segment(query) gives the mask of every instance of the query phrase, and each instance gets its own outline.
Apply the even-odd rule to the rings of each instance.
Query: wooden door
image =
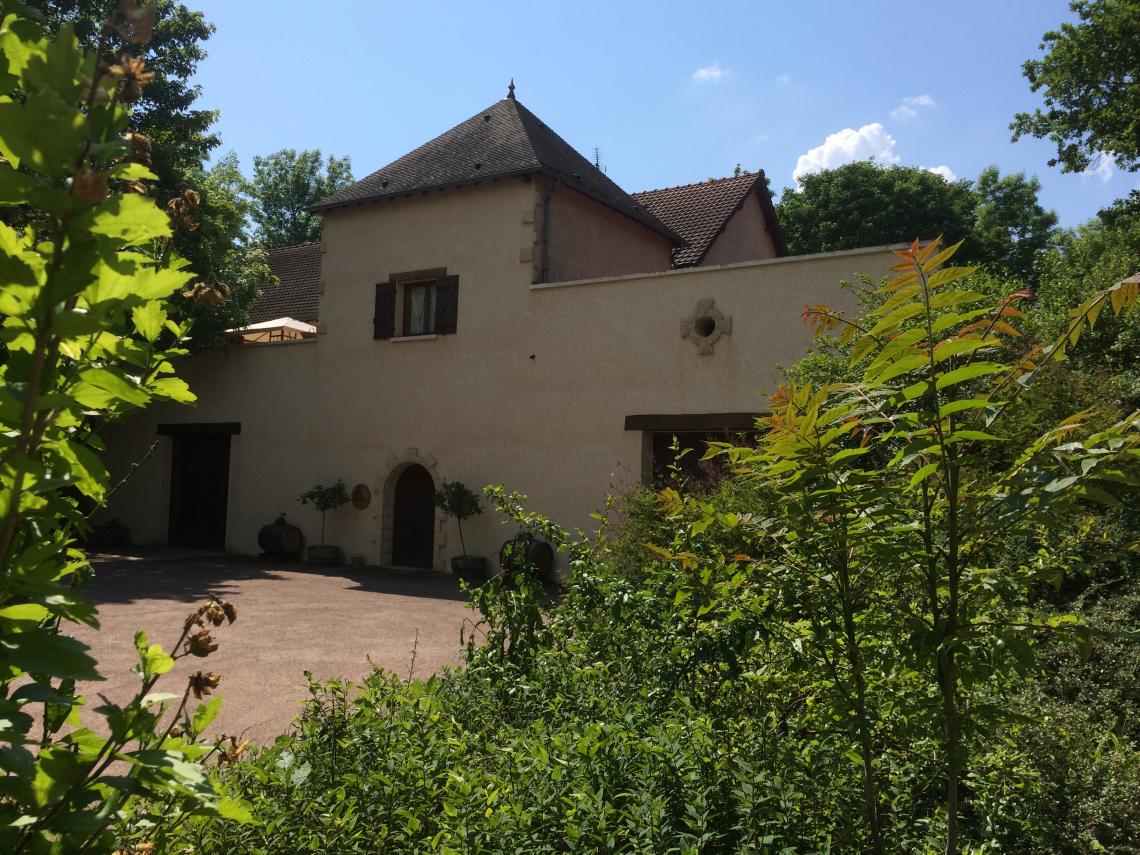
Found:
[[[398,478],[394,493],[393,520],[393,552],[392,561],[393,565],[433,569],[434,548],[435,508],[433,499],[435,487],[431,476],[424,467],[414,464],[407,467]]]
[[[170,546],[190,548],[221,550],[225,548],[230,448],[230,434],[225,434],[173,436],[173,441],[168,542]]]

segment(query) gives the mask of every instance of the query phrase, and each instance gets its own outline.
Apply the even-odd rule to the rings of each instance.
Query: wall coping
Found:
[[[530,291],[541,291],[573,287],[601,285],[639,281],[669,277],[678,277],[723,270],[747,269],[771,266],[801,263],[835,258],[850,257],[879,254],[908,246],[907,244],[896,244],[776,258],[764,259],[727,264],[681,268],[655,272],[631,274],[547,283],[537,283],[529,285]]]

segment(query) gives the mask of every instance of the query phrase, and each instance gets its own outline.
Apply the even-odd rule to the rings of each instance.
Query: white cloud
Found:
[[[701,83],[715,83],[720,81],[730,73],[729,70],[721,68],[718,63],[716,63],[703,67],[697,69],[692,73],[691,78],[694,82]]]
[[[1085,179],[1097,178],[1102,182],[1107,182],[1111,180],[1115,173],[1115,168],[1112,154],[1104,151],[1099,151],[1088,168],[1079,174]]]
[[[891,113],[891,117],[897,121],[907,121],[919,116],[919,109],[929,109],[937,106],[933,98],[927,94],[916,96],[904,97],[899,104]]]
[[[891,164],[900,162],[901,158],[895,153],[896,141],[885,129],[881,123],[875,122],[855,130],[847,128],[829,135],[822,145],[811,149],[798,158],[792,176],[798,187],[800,178],[804,175],[833,168],[856,161],[873,159],[881,163]]]
[[[947,182],[953,182],[958,180],[958,177],[948,165],[940,165],[935,167],[923,167],[928,171],[939,175],[944,178]]]
[[[786,73],[781,73],[776,76],[775,81],[776,84],[781,87],[789,85],[792,79],[790,74]]]

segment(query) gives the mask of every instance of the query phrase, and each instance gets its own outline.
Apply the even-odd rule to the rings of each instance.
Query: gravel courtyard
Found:
[[[215,671],[223,677],[216,693],[224,697],[222,711],[209,732],[265,743],[287,730],[307,693],[304,672],[309,669],[317,679],[335,677],[357,680],[371,671],[370,662],[406,677],[410,671],[421,678],[458,663],[461,627],[474,616],[454,577],[433,572],[341,567],[323,568],[226,556],[205,556],[171,550],[157,550],[140,555],[93,557],[96,576],[85,593],[98,606],[101,631],[79,628],[74,634],[90,646],[106,681],[82,686],[90,706],[99,706],[99,694],[121,704],[137,689],[137,677],[129,671],[136,661],[132,637],[139,628],[168,649],[180,632],[186,615],[211,592],[236,605],[238,621],[214,631],[220,648],[206,659],[187,657],[160,681],[156,690],[182,693],[187,675],[199,670]]]

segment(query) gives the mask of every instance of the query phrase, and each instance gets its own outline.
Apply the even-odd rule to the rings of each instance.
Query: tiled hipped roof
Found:
[[[733,177],[674,187],[635,193],[632,197],[685,239],[686,245],[673,249],[673,268],[699,265],[733,215],[743,206],[752,191],[758,192],[768,230],[778,256],[787,254],[777,223],[774,209],[763,171]]]
[[[321,246],[318,241],[268,250],[266,261],[272,272],[280,281],[278,285],[267,284],[262,285],[257,299],[250,310],[249,322],[254,323],[286,317],[315,324],[318,317],[321,262]]]
[[[349,205],[515,176],[542,174],[550,176],[679,243],[679,236],[624,191],[513,97],[501,100],[450,130],[363,179],[322,200],[311,208],[315,213]]]

